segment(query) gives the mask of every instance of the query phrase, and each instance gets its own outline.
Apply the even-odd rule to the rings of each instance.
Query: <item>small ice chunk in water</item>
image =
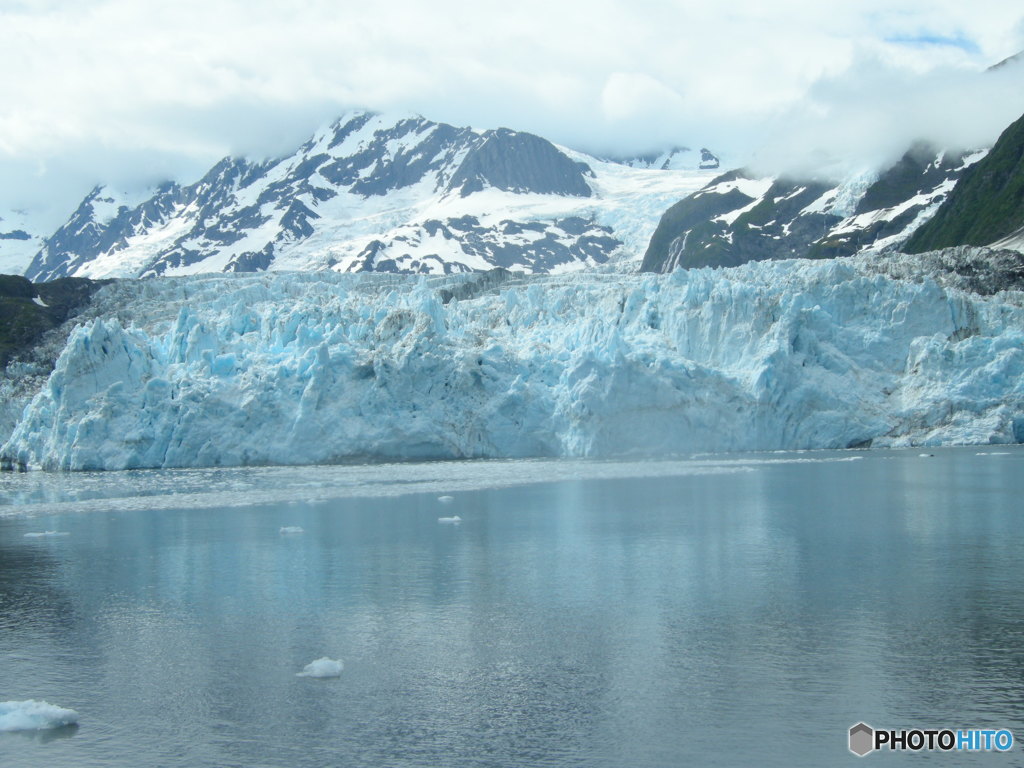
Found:
[[[934,457],[934,454],[925,453],[921,453],[920,455],[919,453],[919,457],[925,458]]]
[[[299,526],[285,526],[280,528],[279,533],[283,535],[298,534],[304,533],[304,529]]]
[[[66,532],[50,531],[45,531],[43,532],[32,532],[24,534],[24,537],[29,538],[58,537],[70,535]]]
[[[454,501],[454,497],[449,495],[445,495],[438,497],[437,501],[443,504],[449,504]]]
[[[296,674],[296,676],[319,678],[331,678],[340,676],[344,666],[342,660],[334,660],[327,657],[322,657],[306,665],[302,672]]]
[[[458,524],[462,522],[461,517],[457,516],[450,517],[438,517],[438,523],[451,524]]]
[[[73,710],[52,705],[44,701],[27,700],[0,702],[0,732],[10,731],[51,729],[78,723],[78,713]]]

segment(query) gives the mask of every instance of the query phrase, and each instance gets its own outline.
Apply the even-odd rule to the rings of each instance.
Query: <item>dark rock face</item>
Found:
[[[718,191],[727,183],[743,177],[742,172],[733,171],[718,177],[702,190],[672,206],[663,216],[653,236],[642,262],[641,271],[654,272],[668,272],[680,266],[686,267],[683,259],[690,236],[695,233],[695,238],[703,242],[709,241],[713,231],[720,231],[713,221],[717,217],[752,203],[755,199],[734,188]]]
[[[970,169],[978,154],[944,152],[922,143],[912,147],[900,160],[863,187],[853,205],[854,187],[816,179],[790,179],[758,180],[743,170],[718,177],[703,189],[666,211],[646,252],[641,270],[662,273],[680,267],[733,266],[750,261],[787,258],[828,258],[851,255],[872,248],[894,248],[903,242],[937,207],[961,175]],[[742,190],[756,190],[756,198]]]
[[[915,253],[961,245],[987,245],[1014,233],[1024,226],[1024,115],[1004,131],[986,157],[965,171],[961,179],[932,219],[921,227],[907,242],[905,251]]]
[[[321,155],[317,164],[297,169],[292,181],[308,177],[311,170],[318,169],[323,177],[337,187],[347,188],[351,193],[364,197],[381,196],[420,182],[427,175],[441,172],[451,164],[459,150],[477,137],[471,130],[418,119],[408,119],[398,122],[391,130],[375,132],[356,152],[349,155]],[[363,128],[372,116],[363,114],[337,127],[330,148],[337,148],[352,134]],[[401,143],[397,151],[391,152],[388,147],[393,142]]]
[[[829,191],[830,186],[821,182],[803,182],[781,179],[774,181],[764,193],[755,199],[729,183],[745,177],[743,172],[734,172],[718,178],[706,189],[679,203],[665,214],[650,244],[641,267],[642,271],[665,272],[676,268],[735,266],[750,261],[789,258],[797,255],[798,243],[805,246],[826,231],[829,224],[839,218],[804,210]]]
[[[705,148],[701,148],[701,162],[699,167],[702,169],[716,169],[720,167],[720,161],[718,157]]]
[[[491,186],[509,192],[547,194],[581,197],[589,197],[592,193],[583,175],[589,168],[582,168],[544,139],[530,134],[498,129],[484,134],[481,140],[470,151],[454,174],[448,186],[449,190],[458,190],[463,197]]]
[[[941,152],[938,148],[922,142],[912,146],[898,162],[883,172],[875,183],[869,187],[855,209],[857,214],[893,207],[940,185],[944,181],[955,180],[964,161],[964,153]]]

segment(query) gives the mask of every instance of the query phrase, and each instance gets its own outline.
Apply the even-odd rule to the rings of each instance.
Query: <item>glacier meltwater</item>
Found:
[[[1008,290],[985,295],[956,287],[910,257],[842,260],[765,262],[724,270],[697,269],[664,275],[598,273],[525,278],[503,273],[426,278],[325,273],[217,275],[118,282],[97,293],[92,317],[72,331],[48,379],[29,401],[0,452],[7,464],[52,470],[321,463],[364,457],[392,458],[659,455],[688,452],[1016,442],[1024,440],[1024,293]]]

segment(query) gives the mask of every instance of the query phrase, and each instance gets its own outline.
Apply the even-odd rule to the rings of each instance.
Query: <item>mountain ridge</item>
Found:
[[[130,277],[224,271],[299,270],[372,271],[439,273],[505,268],[531,272],[571,270],[601,265],[620,252],[640,252],[667,202],[700,187],[713,173],[698,160],[690,170],[648,170],[609,162],[552,144],[544,138],[504,128],[477,130],[438,123],[416,116],[394,117],[359,111],[350,113],[317,132],[290,155],[267,162],[225,157],[194,184],[164,183],[146,200],[129,202],[108,188],[96,187],[37,255],[25,274],[35,281],[65,276]]]
[[[963,174],[986,156],[988,150],[948,151],[923,142],[914,143],[895,163],[877,172],[850,173],[842,182],[810,177],[763,176],[741,169],[721,175],[696,193],[675,203],[663,216],[644,255],[640,271],[665,272],[679,267],[734,266],[747,262],[788,258],[825,258],[894,250],[908,240],[940,207]]]

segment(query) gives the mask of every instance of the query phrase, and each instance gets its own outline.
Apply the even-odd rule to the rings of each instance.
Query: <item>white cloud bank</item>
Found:
[[[284,3],[268,0],[29,0],[0,4],[0,101],[0,206],[47,206],[56,224],[94,182],[107,181],[129,188],[172,176],[191,182],[218,158],[230,153],[272,156],[291,150],[318,126],[351,106],[414,111],[436,120],[485,127],[503,125],[539,133],[558,142],[590,151],[628,153],[672,144],[703,145],[743,158],[756,150],[764,163],[785,162],[820,143],[826,152],[848,151],[868,157],[891,154],[898,138],[937,129],[956,139],[988,140],[1024,109],[1020,78],[994,77],[978,87],[976,72],[1024,47],[1023,11],[1004,0],[978,0],[968,5],[947,0],[867,0],[844,2],[734,0],[726,5],[690,1],[623,0],[490,2],[486,0],[395,0],[382,4],[335,0],[306,0]]]

